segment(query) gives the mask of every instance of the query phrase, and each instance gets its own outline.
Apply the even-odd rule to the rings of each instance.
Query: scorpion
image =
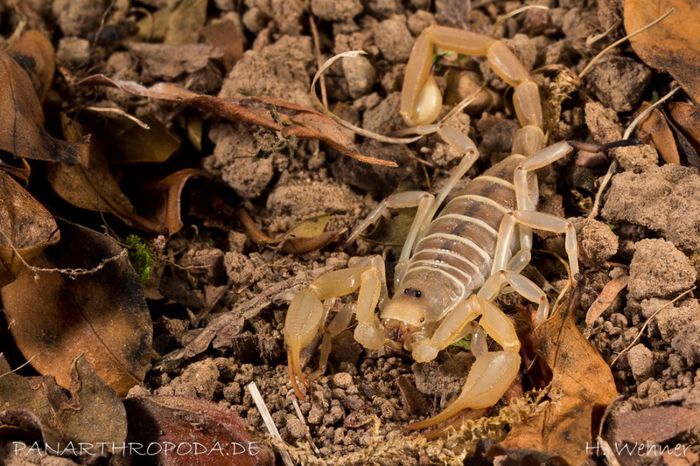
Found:
[[[544,290],[520,273],[530,263],[534,229],[565,234],[565,245],[571,277],[578,275],[578,253],[575,229],[571,221],[536,210],[539,196],[536,171],[565,157],[575,149],[566,140],[544,147],[543,119],[538,87],[517,57],[502,41],[482,34],[441,26],[430,26],[423,30],[414,44],[406,68],[400,99],[400,114],[409,126],[429,125],[437,119],[442,109],[442,95],[433,75],[434,48],[470,56],[485,56],[491,69],[514,89],[513,104],[520,127],[514,135],[511,155],[473,179],[439,211],[441,205],[478,158],[477,147],[468,136],[449,123],[438,126],[437,131],[442,139],[462,152],[462,157],[437,195],[422,191],[409,191],[392,194],[381,202],[349,235],[349,243],[391,209],[416,207],[416,213],[395,266],[393,297],[389,297],[383,259],[379,256],[364,257],[348,268],[322,274],[293,298],[286,315],[284,334],[288,355],[288,369],[290,381],[298,397],[305,399],[300,386],[309,384],[301,365],[301,350],[322,333],[320,368],[325,368],[332,338],[349,325],[354,313],[357,322],[353,338],[367,349],[377,350],[387,345],[408,350],[416,362],[430,362],[445,348],[472,333],[471,349],[476,358],[459,395],[442,412],[407,427],[412,430],[423,429],[445,422],[467,409],[482,409],[495,405],[517,377],[521,365],[520,344],[513,322],[493,301],[507,286],[537,306],[535,323],[543,322],[549,315],[549,302]],[[358,294],[356,308],[345,307],[325,326],[329,311],[323,302],[354,293]],[[486,345],[487,335],[501,348],[492,352]]]

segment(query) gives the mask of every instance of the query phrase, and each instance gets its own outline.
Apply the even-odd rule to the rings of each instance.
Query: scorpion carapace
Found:
[[[566,141],[558,142],[543,149],[542,113],[538,89],[527,71],[503,42],[480,34],[438,26],[425,28],[416,41],[407,66],[401,95],[400,112],[408,125],[426,125],[435,120],[441,111],[442,97],[432,75],[432,62],[436,47],[466,55],[485,56],[495,73],[515,88],[513,103],[521,128],[516,132],[511,155],[474,179],[438,211],[455,186],[478,158],[476,147],[469,137],[448,123],[438,126],[438,132],[443,139],[463,152],[464,156],[439,194],[412,191],[394,194],[382,201],[350,235],[350,242],[391,208],[417,207],[416,215],[408,233],[395,269],[394,296],[389,299],[383,261],[379,255],[361,259],[353,267],[324,274],[296,296],[287,313],[285,328],[290,380],[298,396],[304,397],[300,385],[307,383],[300,364],[300,352],[321,331],[324,336],[321,348],[321,368],[326,363],[331,338],[346,327],[352,316],[352,309],[344,308],[323,328],[327,315],[322,301],[358,292],[354,338],[367,349],[378,349],[387,344],[404,347],[417,362],[431,361],[444,348],[473,331],[472,350],[476,357],[460,395],[442,412],[408,428],[421,429],[445,421],[467,408],[485,408],[496,404],[516,377],[520,368],[519,342],[512,321],[492,303],[506,285],[538,306],[536,317],[541,321],[548,317],[549,303],[544,291],[520,273],[530,260],[533,228],[566,234],[565,244],[572,276],[578,273],[577,246],[574,227],[570,221],[536,211],[539,196],[535,171],[568,155],[574,149]],[[483,341],[487,334],[501,347],[496,351],[489,351]]]

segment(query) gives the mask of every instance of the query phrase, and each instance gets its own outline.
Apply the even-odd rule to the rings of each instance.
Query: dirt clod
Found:
[[[219,381],[220,372],[214,359],[207,359],[202,361],[193,363],[184,370],[182,374],[171,381],[169,385],[160,388],[156,390],[156,394],[163,395],[175,395],[195,397],[200,397],[208,400],[212,400],[216,391],[219,387]]]
[[[700,190],[700,175],[697,169],[670,164],[659,167],[653,167],[641,174],[630,172],[623,172],[613,177],[612,182],[602,214],[605,220],[612,223],[625,222],[643,226],[657,232],[683,250],[689,252],[700,252],[700,198],[697,194]]]
[[[636,249],[630,265],[629,295],[631,299],[639,300],[652,297],[668,297],[673,294],[687,289],[692,286],[696,279],[697,273],[687,257],[670,242],[660,239],[646,239],[636,243]]]
[[[594,267],[602,265],[605,261],[617,253],[619,245],[619,240],[617,236],[606,223],[591,219],[577,224],[577,232],[580,248],[582,262],[590,267]]]
[[[637,172],[641,172],[647,169],[658,165],[658,154],[656,150],[652,145],[645,144],[616,148],[611,151],[612,156],[616,158],[624,170]]]
[[[396,16],[379,23],[375,28],[374,34],[376,43],[383,56],[388,60],[392,62],[404,62],[408,59],[413,43],[413,39],[406,23],[405,17],[401,16]]]
[[[60,27],[64,34],[68,36],[81,36],[97,29],[108,2],[105,0],[57,0],[53,2],[53,12],[56,16]]]
[[[585,106],[585,121],[595,141],[600,144],[610,143],[622,139],[623,132],[616,113],[611,109],[604,106],[598,102],[587,102]]]
[[[653,373],[654,365],[652,352],[647,347],[642,344],[637,344],[631,348],[627,354],[627,358],[633,375],[636,381],[640,382],[650,377]]]
[[[90,50],[90,44],[88,40],[74,37],[63,38],[59,43],[59,46],[56,55],[57,60],[61,63],[68,66],[79,66],[85,63],[89,60]]]
[[[309,107],[313,106],[308,93],[311,65],[314,61],[310,37],[302,36],[284,36],[272,45],[264,47],[261,51],[248,50],[236,64],[224,81],[220,96],[225,97],[244,97],[249,95],[275,97]]]
[[[358,0],[342,0],[338,1],[334,0],[311,0],[311,10],[313,14],[322,19],[332,21],[341,21],[351,19],[360,13],[363,8],[362,3]]]
[[[342,61],[342,66],[344,75],[348,83],[348,90],[351,97],[359,97],[368,93],[372,88],[376,81],[377,75],[376,71],[369,60],[363,56],[356,56],[358,57],[347,58]]]
[[[263,143],[252,127],[245,125],[234,126],[230,125],[219,125],[210,131],[210,136],[216,144],[212,158],[208,160],[208,168],[221,173],[222,179],[242,197],[248,199],[257,198],[269,183],[274,174],[272,156],[258,157]]]
[[[630,58],[624,57],[613,57],[601,62],[592,69],[588,77],[588,83],[593,92],[604,105],[613,109],[618,112],[625,112],[633,110],[638,107],[645,90],[652,77],[651,71],[644,65]]]

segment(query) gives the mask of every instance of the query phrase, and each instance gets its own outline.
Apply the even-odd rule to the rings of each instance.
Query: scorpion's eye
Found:
[[[422,296],[422,292],[420,290],[413,288],[407,288],[405,289],[404,290],[404,294],[415,298],[419,298]]]

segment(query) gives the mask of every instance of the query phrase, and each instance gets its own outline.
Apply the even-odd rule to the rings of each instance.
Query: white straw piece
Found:
[[[283,443],[283,441],[277,427],[274,422],[262,396],[259,391],[255,382],[250,382],[247,387],[256,406],[262,417],[264,423],[270,435],[275,439]],[[286,466],[295,466],[288,452],[280,450],[279,452],[282,459]]]

